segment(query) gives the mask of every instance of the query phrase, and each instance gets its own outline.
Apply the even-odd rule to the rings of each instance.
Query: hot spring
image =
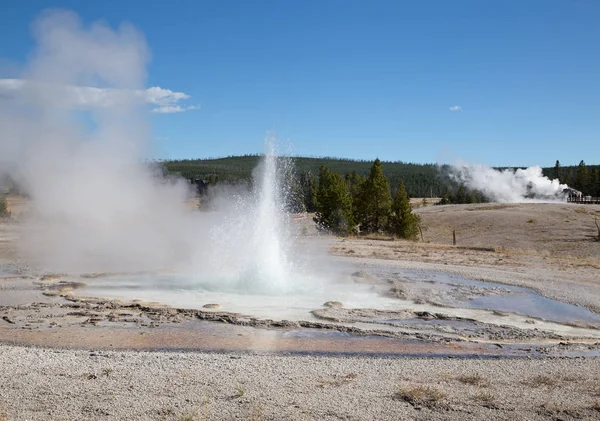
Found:
[[[351,280],[349,267],[336,262],[326,254],[330,240],[323,238],[315,239],[319,234],[305,235],[306,227],[315,228],[308,215],[293,219],[288,207],[292,192],[285,180],[293,171],[290,159],[278,155],[276,141],[269,137],[265,142],[265,153],[253,174],[252,186],[248,191],[243,188],[217,191],[208,210],[200,211],[188,216],[189,232],[183,237],[180,250],[189,260],[184,259],[168,268],[157,271],[114,275],[82,279],[88,285],[82,294],[121,299],[152,301],[183,308],[199,308],[216,303],[221,311],[240,313],[263,318],[292,319],[308,319],[311,310],[321,308],[326,301],[338,301],[351,308],[391,308],[396,301],[371,285],[358,285]],[[189,247],[190,232],[198,243],[196,247]]]
[[[600,323],[598,316],[586,309],[542,297],[530,290],[487,282],[469,280],[441,272],[394,270],[392,264],[380,267],[328,255],[330,243],[340,239],[319,235],[308,215],[293,218],[288,208],[291,192],[286,180],[293,170],[290,160],[278,155],[274,138],[265,141],[265,153],[254,173],[251,189],[219,191],[209,210],[195,212],[187,222],[189,229],[179,246],[184,258],[163,270],[80,277],[86,287],[78,295],[161,303],[175,307],[234,313],[254,318],[281,320],[309,320],[318,318],[322,322],[347,323],[362,329],[383,329],[396,332],[415,324],[430,329],[417,315],[443,313],[451,319],[448,329],[458,323],[466,323],[476,332],[483,328],[473,321],[495,326],[510,326],[527,330],[539,328],[567,335],[589,335],[590,330],[567,326],[571,322]],[[390,292],[393,282],[401,282],[404,288],[420,300],[401,299]],[[328,302],[344,308],[332,311],[330,320],[322,311]],[[320,319],[312,313],[320,309]],[[502,317],[498,317],[498,311],[507,313]],[[306,235],[308,226],[314,231]]]

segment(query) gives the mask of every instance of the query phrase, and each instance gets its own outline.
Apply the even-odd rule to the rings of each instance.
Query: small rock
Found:
[[[324,307],[335,308],[341,308],[344,306],[343,303],[342,303],[338,301],[328,301],[323,304]]]
[[[436,316],[426,311],[416,311],[418,312],[414,312],[414,313],[416,317],[424,320],[428,320],[435,319],[436,317]]]
[[[209,303],[204,305],[203,308],[212,309],[217,309],[221,308],[221,305],[217,303]]]
[[[351,274],[351,276],[355,277],[364,278],[368,278],[370,277],[369,273],[368,273],[364,271],[358,271]]]

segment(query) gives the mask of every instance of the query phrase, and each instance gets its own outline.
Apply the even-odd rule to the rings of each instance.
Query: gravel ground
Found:
[[[132,352],[82,351],[20,347],[0,345],[0,410],[6,420],[111,420],[284,419],[354,420],[367,419],[389,420],[406,419],[433,420],[457,419],[466,420],[486,419],[528,420],[549,419],[600,419],[600,364],[598,359],[517,359],[482,360],[468,359],[403,359],[160,352]]]
[[[233,419],[266,420],[346,420],[394,419],[437,420],[453,419],[470,420],[488,419],[525,420],[560,419],[600,419],[600,358],[571,359],[563,358],[512,359],[388,358],[281,355],[246,353],[165,352],[50,349],[3,344],[0,336],[0,420],[229,420]],[[572,212],[567,206],[549,214],[546,209],[523,206],[523,213],[518,207],[469,210],[431,214],[432,225],[425,235],[447,238],[449,220],[456,226],[461,245],[502,247],[494,252],[455,248],[433,244],[355,240],[336,241],[333,252],[358,266],[434,270],[456,273],[466,277],[530,287],[546,296],[600,311],[599,244],[590,238],[590,212]],[[0,262],[8,273],[26,271],[26,266],[18,260],[14,247],[15,225],[0,223]],[[558,238],[554,227],[568,220],[568,229],[561,229]],[[519,225],[506,230],[518,210]],[[463,216],[463,225],[454,220]],[[535,213],[531,224],[529,212]]]

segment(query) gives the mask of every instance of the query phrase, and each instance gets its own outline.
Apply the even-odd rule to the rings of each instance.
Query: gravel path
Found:
[[[275,420],[400,419],[438,420],[452,419],[471,420],[481,419],[534,420],[555,417],[562,419],[600,419],[600,361],[596,359],[509,359],[492,360],[440,359],[400,359],[159,352],[117,352],[46,349],[0,345],[0,420],[172,420],[227,419]]]

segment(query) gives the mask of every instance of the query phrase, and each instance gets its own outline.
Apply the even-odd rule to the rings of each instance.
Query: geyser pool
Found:
[[[195,308],[200,309],[207,304],[219,303],[218,311],[244,314],[253,317],[280,320],[307,320],[312,318],[310,311],[321,308],[326,301],[339,301],[349,308],[368,308],[393,309],[397,304],[397,300],[379,293],[385,290],[375,290],[372,285],[356,284],[343,278],[329,280],[320,284],[313,283],[297,284],[284,292],[273,293],[222,288],[216,288],[214,283],[207,283],[198,278],[193,278],[175,273],[157,274],[117,275],[90,280],[82,279],[86,284],[80,295],[101,297],[113,299],[153,301],[179,308]]]

